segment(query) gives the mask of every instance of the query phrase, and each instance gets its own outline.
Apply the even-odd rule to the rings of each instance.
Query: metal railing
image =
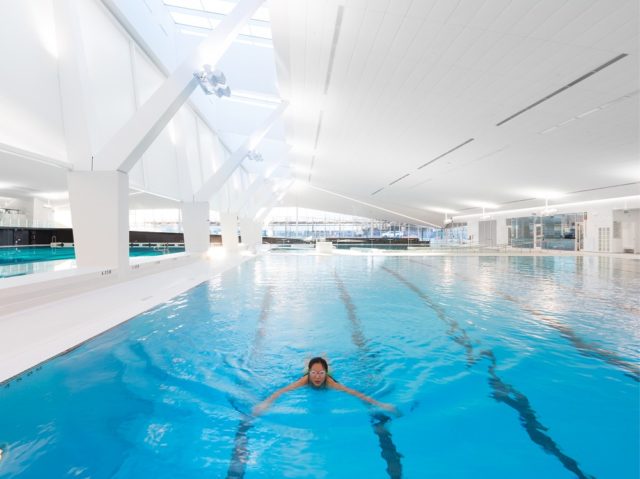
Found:
[[[59,224],[51,221],[29,220],[26,215],[18,214],[4,214],[0,216],[0,227],[27,228],[57,228],[64,227]]]

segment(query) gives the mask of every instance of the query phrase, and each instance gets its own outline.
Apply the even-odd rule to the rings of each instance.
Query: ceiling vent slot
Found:
[[[613,185],[595,188],[580,190],[571,192],[568,194],[574,194],[590,192],[594,191],[603,190],[611,188],[615,188],[627,186],[631,186],[640,184],[640,182],[633,182],[629,183],[626,183],[617,185]]]
[[[314,145],[314,150],[317,150],[322,125],[323,115],[323,111],[320,111],[318,123],[317,128]]]
[[[409,176],[411,175],[408,173],[403,176],[395,180],[390,183],[389,182],[389,186],[391,186],[396,183]]]
[[[417,168],[418,170],[423,168],[431,164],[447,155],[460,148],[473,141],[474,141],[474,138],[471,138],[457,146],[440,155],[426,163],[425,163]]]
[[[372,193],[371,192],[371,196],[375,195],[384,189],[384,187],[381,188],[377,190]]]
[[[311,161],[309,171],[308,179],[308,183],[311,183],[311,178],[314,165],[315,159],[316,158],[315,155],[313,155]]]
[[[315,139],[314,146],[314,151],[317,151],[320,134],[322,125],[323,115],[323,111],[320,111]],[[308,178],[308,182],[311,183],[311,178],[315,160],[317,155],[313,155],[312,158],[310,166]]]
[[[500,203],[500,205],[505,205],[518,203],[523,202],[536,200],[536,198],[526,198],[524,199],[519,199]]]
[[[334,30],[331,49],[327,71],[327,75],[325,81],[324,90],[324,94],[327,94],[331,78],[334,62],[336,49],[339,38],[340,32],[344,9],[344,6],[340,5],[338,8]]]
[[[588,78],[598,72],[629,55],[624,53],[617,56],[605,63],[590,71],[586,74],[580,77],[564,86],[541,99],[519,111],[498,123],[495,126],[500,126],[527,111],[546,101],[569,88],[572,87]]]

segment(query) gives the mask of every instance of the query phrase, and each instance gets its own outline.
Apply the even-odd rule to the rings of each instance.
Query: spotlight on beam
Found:
[[[258,162],[262,162],[264,159],[260,153],[252,150],[253,151],[249,151],[247,155],[248,159],[254,161]]]
[[[226,78],[223,72],[219,70],[212,71],[211,65],[205,64],[202,70],[194,73],[194,76],[198,81],[205,94],[210,95],[214,94],[218,97],[229,97],[231,93],[230,87],[226,84]]]

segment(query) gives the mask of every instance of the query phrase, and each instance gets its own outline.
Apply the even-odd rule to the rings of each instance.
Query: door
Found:
[[[541,249],[542,247],[542,241],[543,237],[542,228],[542,224],[535,224],[534,231],[534,249]]]
[[[583,227],[583,223],[579,222],[577,224],[576,222],[575,236],[576,234],[575,241],[575,250],[578,251],[582,251],[583,249],[584,232]]]
[[[496,220],[490,220],[486,221],[479,221],[479,245],[487,247],[495,247],[497,243],[496,241],[497,231],[497,224]]]

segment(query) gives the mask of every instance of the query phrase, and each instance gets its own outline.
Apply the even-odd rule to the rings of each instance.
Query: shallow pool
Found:
[[[367,257],[269,254],[244,264],[7,383],[0,386],[0,477],[123,477],[388,478],[638,478],[640,441],[639,371],[640,331],[640,261],[591,257]],[[401,409],[402,417],[391,416],[340,392],[303,389],[284,394],[264,415],[254,418],[247,413],[259,400],[302,375],[306,359],[315,354],[327,355],[335,379]]]

